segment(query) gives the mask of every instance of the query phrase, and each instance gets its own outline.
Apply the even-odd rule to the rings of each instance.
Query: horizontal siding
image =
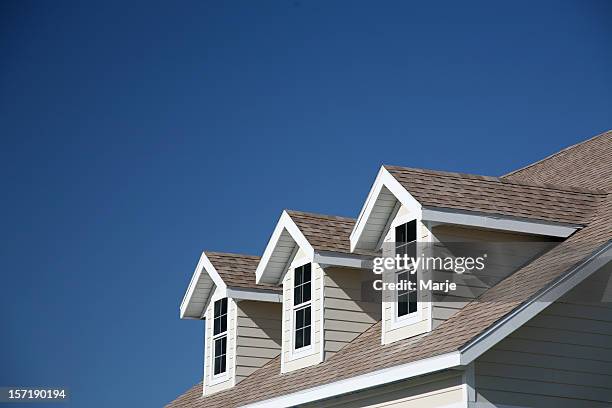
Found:
[[[324,285],[324,345],[325,359],[329,358],[381,319],[381,302],[369,302],[363,300],[362,295],[364,285],[371,285],[372,276],[371,271],[341,268],[327,268],[325,272]]]
[[[467,303],[483,294],[489,288],[493,286],[526,263],[544,248],[543,244],[534,245],[543,239],[527,235],[454,226],[443,225],[432,228],[436,243],[436,252],[440,254],[446,243],[459,242],[481,242],[486,243],[487,257],[486,266],[483,271],[475,271],[461,275],[451,272],[439,270],[433,271],[432,280],[437,281],[449,281],[457,283],[457,290],[450,295],[443,293],[433,293],[433,308],[432,312],[434,328],[450,317]]]
[[[236,373],[236,384],[280,354],[282,338],[282,304],[244,300],[237,303],[237,314]]]
[[[552,406],[556,408],[575,407],[612,407],[612,307],[606,303],[590,304],[572,299],[577,292],[589,292],[588,288],[595,289],[602,282],[589,279],[543,311],[479,358],[476,362],[477,407],[493,407],[503,405],[530,406]]]
[[[456,372],[442,372],[375,388],[370,390],[353,393],[348,395],[318,402],[313,404],[303,406],[308,407],[343,408],[366,407],[383,407],[422,408],[435,408],[451,406],[457,406],[463,402],[464,391],[461,376]]]

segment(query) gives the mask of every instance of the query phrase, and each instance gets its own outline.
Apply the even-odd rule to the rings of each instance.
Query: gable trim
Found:
[[[301,248],[310,259],[314,259],[314,249],[294,222],[286,211],[283,211],[279,220],[271,236],[259,263],[256,269],[256,283],[278,283],[280,275],[271,276],[270,264],[278,244],[284,231],[289,234],[297,246]],[[286,265],[292,255],[284,256],[282,261],[276,261]],[[284,271],[280,270],[281,275]]]
[[[207,291],[197,287],[200,283],[204,285],[208,281],[221,290],[226,291],[226,286],[222,279],[204,252],[202,252],[180,306],[180,319],[200,319],[203,313],[209,298],[215,288],[211,287]],[[192,313],[187,315],[188,308],[196,303],[203,303],[201,308],[198,306],[199,313]],[[204,300],[202,302],[194,302],[196,296]]]
[[[372,245],[365,245],[362,241],[364,231],[373,212],[376,208],[377,201],[384,187],[394,195],[395,199],[401,204],[413,209],[420,211],[421,205],[389,172],[384,166],[381,166],[376,178],[363,206],[353,229],[350,235],[350,247],[351,253],[357,249],[376,250]],[[382,226],[377,242],[380,242],[380,235],[383,235]]]

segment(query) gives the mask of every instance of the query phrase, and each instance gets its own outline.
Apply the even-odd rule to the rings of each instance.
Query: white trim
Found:
[[[248,408],[272,407],[279,408],[300,405],[332,397],[382,385],[454,367],[460,365],[460,356],[458,351],[449,353],[425,359],[380,370],[316,387],[243,406]]]
[[[310,355],[314,354],[315,350],[314,339],[315,341],[315,303],[314,299],[315,291],[314,285],[316,281],[315,275],[314,264],[311,262],[306,262],[291,267],[292,272],[291,279],[291,290],[292,294],[291,301],[291,312],[290,355],[289,360],[295,360]],[[310,287],[311,291],[309,300],[296,305],[294,304],[295,274],[294,270],[301,267],[310,264],[311,274]],[[295,316],[297,311],[307,308],[310,307],[310,318],[311,322],[310,329],[310,344],[297,349],[295,347],[296,320]]]
[[[585,279],[612,260],[612,241],[608,243],[599,249],[585,261],[547,287],[539,294],[499,321],[460,349],[461,353],[461,361],[463,365],[469,364],[500,341],[524,324]]]
[[[193,274],[186,292],[180,306],[180,319],[198,319],[192,315],[186,317],[185,314],[193,297],[196,292],[197,285],[204,272],[208,275],[214,284],[221,290],[225,291],[226,286],[218,273],[204,252],[202,253]],[[203,309],[198,315],[201,316],[204,311],[204,308],[212,292],[212,290],[205,294],[206,300]]]
[[[445,224],[452,224],[513,232],[566,238],[583,226],[579,225],[553,222],[515,217],[460,210],[427,207],[423,207],[422,214],[422,219],[427,221]]]
[[[326,251],[318,251],[314,253],[314,262],[319,264],[321,268],[325,268],[331,266],[365,269],[371,269],[373,265],[373,257],[363,256]]]
[[[310,244],[286,211],[283,211],[266,247],[259,263],[256,269],[256,282],[260,283],[264,282],[269,283],[276,283],[277,279],[269,279],[266,275],[267,268],[274,251],[283,231],[285,229],[296,243],[305,253],[310,259],[314,258],[314,249]]]
[[[401,204],[411,210],[419,211],[421,207],[420,203],[382,166],[381,166],[373,185],[361,210],[356,223],[350,235],[350,248],[351,252],[355,251],[359,246],[361,237],[368,220],[375,206],[376,201],[381,192],[383,187],[386,187],[396,198]],[[377,248],[362,248],[365,249],[373,250]]]
[[[250,408],[263,407],[288,407],[312,402],[374,387],[454,367],[467,366],[467,370],[471,370],[470,366],[474,360],[560,297],[612,260],[612,241],[609,241],[595,252],[586,260],[518,309],[469,343],[461,350],[380,370],[274,398],[249,404],[245,406]],[[474,397],[473,392],[468,383],[465,389],[467,399]],[[473,389],[472,373],[468,371],[465,376]]]
[[[261,291],[252,290],[240,288],[227,288],[226,292],[227,296],[236,300],[249,300],[278,303],[282,302],[282,293],[278,293]]]

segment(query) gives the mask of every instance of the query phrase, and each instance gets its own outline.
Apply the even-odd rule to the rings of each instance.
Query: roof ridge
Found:
[[[612,129],[603,132],[592,137],[587,139],[564,148],[539,160],[505,174],[499,177],[504,178],[510,176],[534,166],[538,164],[542,163],[570,150],[582,145],[590,142],[596,139],[608,134],[612,134]]]
[[[301,211],[297,210],[286,209],[283,211],[285,211],[291,216],[292,214],[299,215],[315,217],[320,218],[333,218],[340,219],[353,222],[357,220],[354,218],[342,216],[326,214],[310,212]]]
[[[483,181],[496,183],[511,184],[524,187],[530,187],[567,192],[576,192],[586,194],[604,195],[608,193],[604,190],[598,189],[588,189],[580,187],[571,187],[561,186],[557,184],[549,183],[523,182],[523,181],[519,182],[515,180],[511,180],[495,176],[482,175],[470,173],[454,172],[429,169],[408,167],[392,165],[382,165],[387,169],[397,169],[434,174],[445,177],[458,177],[456,176],[467,177]]]

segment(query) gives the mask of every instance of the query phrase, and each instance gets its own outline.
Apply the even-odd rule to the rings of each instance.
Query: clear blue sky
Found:
[[[189,1],[157,3],[108,3],[3,1],[0,5],[0,156],[1,179],[0,385],[66,385],[73,391],[73,407],[160,407],[199,380],[202,372],[203,323],[178,320],[178,308],[201,249],[260,254],[283,207],[356,217],[380,163],[499,175],[612,127],[612,3],[606,1],[544,2],[433,2]]]

